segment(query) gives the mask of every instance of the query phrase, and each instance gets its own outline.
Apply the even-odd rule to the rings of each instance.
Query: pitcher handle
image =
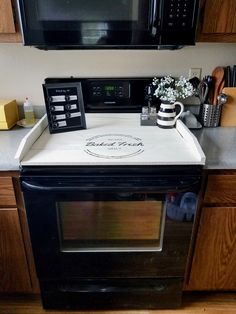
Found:
[[[178,101],[174,103],[175,106],[178,105],[182,108],[181,109],[178,115],[177,115],[174,120],[176,123],[176,121],[180,116],[184,110],[184,105],[180,102]]]

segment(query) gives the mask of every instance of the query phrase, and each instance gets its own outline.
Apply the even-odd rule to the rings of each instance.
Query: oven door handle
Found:
[[[66,185],[60,186],[56,186],[38,185],[26,182],[27,181],[22,181],[21,186],[23,191],[40,192],[49,192],[54,193],[67,192],[86,191],[96,191],[100,190],[104,191],[105,190],[109,190],[110,191],[116,189],[116,191],[119,190],[128,190],[130,191],[137,190],[137,187],[117,186],[118,187],[110,186],[75,186],[77,185],[71,186],[64,186]]]
[[[83,187],[79,187],[63,186],[54,186],[38,185],[30,183],[23,181],[21,184],[23,190],[33,191],[44,192],[61,192],[72,191],[76,190],[83,189]]]
[[[89,184],[79,185],[73,184],[75,185],[67,185],[65,184],[59,185],[35,184],[34,182],[30,183],[26,181],[22,180],[21,183],[22,190],[34,192],[65,192],[88,191],[100,191],[98,190],[107,191],[129,191],[129,192],[142,190],[146,189],[147,191],[164,192],[164,193],[172,191],[180,192],[189,191],[199,187],[200,177],[194,177],[189,180],[187,179],[177,180],[176,182],[172,182],[172,184],[165,184],[165,182],[161,181],[157,184],[131,185],[130,184],[126,185],[125,182],[119,185],[105,184],[107,185],[99,184],[94,182]]]

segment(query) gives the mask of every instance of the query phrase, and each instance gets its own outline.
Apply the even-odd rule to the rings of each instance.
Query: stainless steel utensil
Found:
[[[218,95],[217,98],[217,103],[218,105],[222,105],[226,103],[228,99],[228,96],[226,94],[222,93]]]
[[[199,84],[198,86],[197,93],[198,96],[200,100],[201,105],[202,104],[206,103],[208,95],[209,88],[207,82],[206,83],[203,79]]]

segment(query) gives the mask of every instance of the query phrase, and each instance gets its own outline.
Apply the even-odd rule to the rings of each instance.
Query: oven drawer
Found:
[[[11,177],[1,177],[0,184],[0,207],[12,206],[16,206],[16,201],[12,179]]]
[[[45,308],[76,309],[74,308],[85,309],[102,309],[107,308],[112,309],[133,308],[131,309],[158,308],[172,308],[180,306],[182,291],[183,278],[143,279],[136,279],[126,278],[128,279],[97,280],[91,279],[81,280],[77,282],[74,281],[57,283],[53,282],[41,282],[42,292],[42,300]]]

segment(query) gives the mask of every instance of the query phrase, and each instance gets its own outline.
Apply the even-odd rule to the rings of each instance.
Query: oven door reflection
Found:
[[[117,200],[79,201],[57,202],[60,243],[61,252],[98,251],[160,251],[162,248],[162,241],[164,230],[165,209],[164,202],[160,200],[149,199],[146,196],[144,200],[125,200],[123,201]]]

